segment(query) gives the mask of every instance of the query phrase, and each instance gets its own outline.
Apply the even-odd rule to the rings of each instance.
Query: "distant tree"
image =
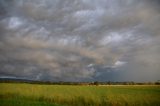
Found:
[[[160,81],[159,79],[156,83],[155,81],[155,85],[160,85]]]
[[[107,84],[110,85],[111,85],[111,81],[108,81]]]
[[[98,83],[100,82],[96,81],[95,80],[94,85],[98,86],[100,84]]]

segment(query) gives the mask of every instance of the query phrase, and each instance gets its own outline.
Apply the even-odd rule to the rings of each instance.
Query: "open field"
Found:
[[[41,85],[35,84],[15,83],[0,83],[0,106],[160,106],[160,86],[156,85],[133,85],[111,86],[113,85],[107,86],[83,86],[63,85]]]

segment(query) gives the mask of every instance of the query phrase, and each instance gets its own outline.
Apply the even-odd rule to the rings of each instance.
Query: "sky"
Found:
[[[44,81],[135,81],[139,82],[148,81],[155,81],[160,80],[160,0],[0,0],[0,78],[21,78]]]

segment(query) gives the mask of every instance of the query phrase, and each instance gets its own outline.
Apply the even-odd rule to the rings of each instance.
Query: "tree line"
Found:
[[[140,82],[128,81],[120,82],[116,81],[118,82],[108,81],[102,82],[98,81],[88,82],[73,82],[59,81],[53,82],[55,81],[38,81],[34,80],[20,79],[0,79],[0,82],[3,83],[24,83],[37,84],[41,84],[56,85],[96,85],[94,86],[103,85],[160,85],[160,81],[159,80],[155,82]]]

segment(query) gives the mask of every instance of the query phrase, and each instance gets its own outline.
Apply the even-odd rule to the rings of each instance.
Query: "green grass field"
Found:
[[[160,86],[152,85],[135,85],[109,86],[83,86],[63,85],[46,85],[15,83],[0,83],[0,106],[160,106]]]

